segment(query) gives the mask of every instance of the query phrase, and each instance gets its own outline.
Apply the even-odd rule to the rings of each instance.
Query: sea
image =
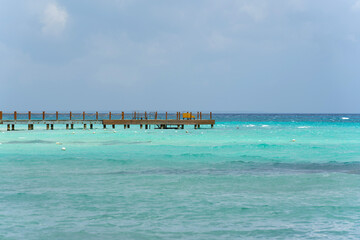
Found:
[[[75,130],[67,130],[61,125],[55,125],[55,130],[48,130],[42,125],[35,125],[32,131],[27,131],[27,125],[16,125],[16,131],[6,131],[6,125],[0,125],[0,239],[74,239],[78,240],[105,239],[360,239],[360,115],[354,114],[212,114],[216,122],[213,129],[208,125],[195,130],[193,126],[187,126],[183,129],[141,129],[137,125],[125,130],[122,126],[104,129],[96,124],[93,129],[84,130],[82,125],[75,125]]]

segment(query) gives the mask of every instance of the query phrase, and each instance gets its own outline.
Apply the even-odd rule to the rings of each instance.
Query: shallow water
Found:
[[[34,131],[27,131],[25,125],[17,127],[17,131],[7,132],[5,126],[0,126],[0,238],[11,239],[229,239],[239,238],[316,239],[360,238],[360,115],[335,115],[217,114],[215,129],[204,128],[196,130],[190,127],[184,130],[144,130],[134,126],[129,129],[117,128],[115,133],[112,129],[103,130],[100,126],[93,130],[82,130],[80,124],[76,130],[65,130],[65,126],[55,126],[55,130],[46,131],[44,126],[36,125]]]

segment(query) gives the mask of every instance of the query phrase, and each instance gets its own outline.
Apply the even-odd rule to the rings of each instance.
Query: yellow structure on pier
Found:
[[[187,112],[188,113],[183,113],[183,119],[195,119],[195,115],[194,117],[191,113]]]

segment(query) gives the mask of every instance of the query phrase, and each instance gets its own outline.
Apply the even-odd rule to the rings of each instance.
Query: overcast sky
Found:
[[[171,110],[242,112],[360,112],[360,0],[343,0],[339,1],[317,0],[201,0],[194,1],[121,0],[0,0],[0,109],[6,111],[49,110],[72,111]]]

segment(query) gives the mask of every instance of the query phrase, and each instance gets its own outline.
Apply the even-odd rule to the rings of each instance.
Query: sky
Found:
[[[360,0],[329,1],[325,0],[201,0],[194,1],[147,0],[0,0],[0,111],[143,111],[203,111],[226,112],[295,113],[360,113]]]

